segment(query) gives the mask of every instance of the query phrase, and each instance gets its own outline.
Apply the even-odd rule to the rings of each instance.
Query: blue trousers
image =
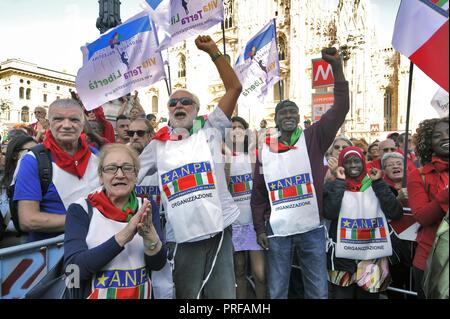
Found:
[[[320,227],[305,233],[283,237],[269,237],[269,249],[267,252],[267,272],[269,294],[271,299],[287,299],[288,295],[289,281],[294,249],[296,249],[298,255],[303,281],[305,299],[328,299],[328,294],[327,273],[325,227]],[[272,233],[269,225],[268,236]]]

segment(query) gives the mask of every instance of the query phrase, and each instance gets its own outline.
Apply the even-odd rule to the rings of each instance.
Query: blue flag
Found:
[[[243,87],[243,91],[239,100],[252,99],[256,98],[263,101],[267,94],[269,88],[279,81],[280,72],[278,52],[276,37],[275,18],[271,22],[264,26],[262,30],[249,40],[244,49],[238,58],[234,68],[237,75],[241,82]]]
[[[159,50],[163,50],[177,43],[186,39],[191,36],[195,36],[222,21],[224,17],[223,0],[146,0],[155,23],[160,41]]]
[[[93,42],[87,44],[81,48],[83,55],[83,65],[78,72],[76,79],[77,92],[87,110],[92,110],[105,103],[125,95],[139,88],[148,86],[164,78],[165,74],[161,53],[156,51],[158,44],[156,35],[150,15],[144,11],[126,21],[122,24],[112,29]]]

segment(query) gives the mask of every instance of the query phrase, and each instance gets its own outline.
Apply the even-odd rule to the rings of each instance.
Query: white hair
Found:
[[[404,160],[404,156],[401,154],[397,152],[391,152],[389,153],[385,153],[382,158],[381,163],[381,164],[383,171],[385,168],[385,161],[390,158],[397,158],[403,160]]]

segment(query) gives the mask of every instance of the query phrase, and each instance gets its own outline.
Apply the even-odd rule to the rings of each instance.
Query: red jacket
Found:
[[[425,185],[418,169],[409,172],[407,188],[408,190],[409,203],[414,217],[421,226],[418,231],[417,236],[417,247],[413,262],[414,266],[422,270],[426,270],[426,261],[433,244],[436,234],[437,229],[448,209],[449,197],[448,188],[439,191],[437,186],[439,179],[439,173],[432,163],[428,163],[422,168],[422,173],[425,178]],[[446,172],[448,173],[448,167]]]

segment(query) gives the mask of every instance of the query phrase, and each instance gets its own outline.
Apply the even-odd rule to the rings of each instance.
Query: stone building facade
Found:
[[[265,103],[259,103],[250,108],[237,107],[237,113],[248,120],[252,127],[258,127],[260,120],[264,118],[273,126],[274,107],[281,98],[294,100],[300,107],[301,121],[311,119],[312,93],[332,92],[332,88],[312,89],[312,59],[320,58],[320,52],[323,47],[332,45],[339,49],[344,59],[344,70],[350,85],[350,111],[340,133],[356,138],[364,138],[369,141],[380,137],[384,131],[398,130],[405,119],[402,112],[406,112],[406,102],[402,97],[406,95],[408,75],[407,61],[391,48],[380,48],[377,43],[377,36],[367,0],[338,0],[336,6],[327,6],[323,1],[305,0],[239,1],[233,0],[224,0],[225,51],[232,64],[236,61],[239,52],[249,39],[274,17],[276,18],[281,72],[281,81],[270,91]],[[223,93],[224,88],[213,65],[205,54],[196,49],[192,38],[177,44],[169,49],[167,55],[163,55],[170,69],[172,90],[179,88],[186,88],[198,94],[201,101],[201,112],[206,113],[218,102]],[[144,107],[150,112],[157,113],[159,117],[167,118],[167,109],[165,105],[168,96],[166,84],[162,82],[142,91]],[[224,52],[222,28],[218,24],[208,32]]]
[[[0,63],[0,130],[4,130],[17,123],[30,123],[35,122],[34,111],[35,107],[40,106],[47,108],[55,99],[71,97],[70,90],[75,90],[75,76],[62,72],[45,68],[32,63],[16,59],[9,59]]]

